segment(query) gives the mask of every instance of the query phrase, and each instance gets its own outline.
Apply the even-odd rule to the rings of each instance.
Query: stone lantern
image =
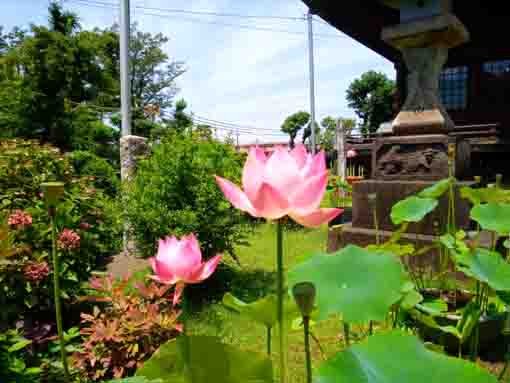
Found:
[[[381,34],[384,41],[399,50],[408,69],[407,86],[407,96],[401,110],[392,123],[393,137],[381,140],[376,144],[373,161],[374,179],[414,179],[433,180],[448,177],[448,145],[452,143],[448,136],[454,125],[439,98],[439,77],[442,69],[448,58],[448,50],[469,41],[469,34],[463,23],[452,12],[452,0],[379,0],[387,5],[400,10],[400,23],[383,29]]]

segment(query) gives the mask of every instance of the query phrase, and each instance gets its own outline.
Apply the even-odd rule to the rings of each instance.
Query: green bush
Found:
[[[241,164],[242,158],[231,146],[212,140],[200,140],[187,134],[167,136],[154,146],[150,157],[140,162],[137,174],[132,183],[127,186],[127,194],[125,205],[127,218],[132,227],[133,235],[140,245],[143,256],[150,256],[154,254],[157,240],[168,235],[180,236],[193,232],[197,235],[201,245],[203,256],[207,258],[219,253],[234,255],[234,246],[243,242],[251,226],[244,214],[233,208],[225,198],[215,182],[214,174],[239,182],[242,170]]]
[[[77,176],[90,176],[94,177],[93,181],[95,186],[102,189],[111,196],[116,195],[119,189],[120,181],[118,173],[108,161],[88,151],[75,151],[68,154]]]
[[[89,280],[92,271],[102,265],[108,256],[117,252],[120,246],[122,224],[116,202],[95,185],[91,177],[76,177],[68,158],[60,153],[58,149],[33,141],[10,140],[0,142],[0,237],[3,243],[0,247],[0,323],[8,323],[33,316],[41,320],[53,320],[53,311],[51,252],[51,235],[48,215],[41,193],[40,186],[43,181],[65,181],[65,195],[58,208],[56,221],[61,253],[61,279],[65,309],[81,291],[82,282]]]

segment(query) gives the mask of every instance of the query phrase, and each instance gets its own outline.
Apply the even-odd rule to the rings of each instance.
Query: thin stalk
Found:
[[[303,316],[304,332],[304,339],[305,351],[306,363],[307,379],[307,383],[312,383],[312,367],[311,360],[310,343],[309,338],[310,340],[310,335],[309,326],[310,318],[306,315],[304,318]]]
[[[321,354],[323,360],[324,358],[325,360],[325,352],[319,340],[311,330],[309,330],[309,333],[311,337],[317,345]]]
[[[393,329],[395,329],[397,325],[399,312],[400,306],[397,306],[395,309],[393,324]]]
[[[286,333],[284,313],[284,300],[286,293],[285,289],[284,272],[283,249],[283,224],[281,220],[278,220],[276,224],[277,236],[276,235],[277,249],[277,294],[278,308],[277,312],[279,328],[279,336],[280,358],[279,362],[280,368],[280,383],[287,383],[287,350]]]
[[[373,321],[369,321],[369,334],[370,336],[373,335]]]
[[[50,210],[49,214],[51,219],[52,252],[54,285],[54,294],[56,317],[58,337],[59,337],[61,361],[63,365],[65,377],[65,381],[68,383],[71,381],[66,356],[65,343],[63,331],[61,302],[60,297],[59,266],[56,238],[55,210]]]
[[[376,232],[376,244],[379,245],[380,245],[380,234],[378,221],[377,210],[377,205],[375,201],[374,200],[373,208],[373,212],[374,228]]]
[[[509,364],[509,360],[507,360],[507,362],[506,360],[503,368],[498,377],[498,380],[501,381],[502,381],[508,368]]]
[[[350,345],[350,327],[349,323],[345,322],[344,322],[343,326],[344,330],[344,338],[346,347],[349,347]]]
[[[266,339],[267,337],[267,352],[268,356],[271,356],[271,344],[272,328],[268,326],[266,328],[267,330],[266,335],[267,333]]]

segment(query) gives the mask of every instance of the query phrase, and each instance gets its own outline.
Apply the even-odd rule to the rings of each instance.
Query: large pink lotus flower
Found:
[[[185,284],[194,284],[199,283],[208,278],[215,270],[222,256],[218,255],[203,263],[199,244],[194,234],[191,234],[179,240],[174,236],[159,240],[158,251],[156,256],[150,259],[151,266],[156,275],[151,276],[151,278],[165,284],[175,284],[176,288],[173,299],[174,305],[179,302]]]
[[[255,217],[261,217],[269,219],[278,219],[287,215],[303,226],[310,227],[316,227],[328,222],[340,214],[343,210],[337,209],[323,209],[319,208],[322,199],[326,190],[328,175],[325,162],[325,155],[323,151],[314,156],[306,152],[304,145],[298,145],[290,152],[283,148],[277,148],[273,153],[270,158],[266,158],[263,150],[257,147],[251,149],[244,167],[242,181],[244,192],[231,182],[220,177],[216,177],[217,182],[228,200],[237,208],[246,212]]]

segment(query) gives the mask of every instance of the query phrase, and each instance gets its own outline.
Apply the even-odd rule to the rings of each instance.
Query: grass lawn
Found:
[[[195,316],[188,325],[192,333],[221,336],[226,343],[233,344],[242,349],[253,351],[266,352],[266,332],[265,327],[249,321],[230,311],[219,303],[208,306]],[[238,253],[241,264],[240,270],[241,280],[233,291],[238,295],[245,295],[241,298],[248,300],[250,296],[260,296],[260,289],[269,288],[253,280],[259,275],[265,275],[260,271],[273,272],[275,268],[275,226],[270,224],[264,224],[259,226],[250,239],[251,246],[238,248]],[[325,251],[327,238],[327,226],[314,230],[300,229],[286,230],[284,234],[284,249],[286,268],[290,268],[318,251]],[[324,355],[317,344],[312,341],[314,364],[318,365],[323,358],[330,356],[343,347],[343,342],[340,336],[341,322],[337,319],[331,319],[320,323],[312,329],[322,347]],[[304,352],[302,331],[296,330],[289,333],[289,382],[298,383],[305,382],[305,373]],[[278,338],[275,332],[272,343],[274,367],[278,366]]]

